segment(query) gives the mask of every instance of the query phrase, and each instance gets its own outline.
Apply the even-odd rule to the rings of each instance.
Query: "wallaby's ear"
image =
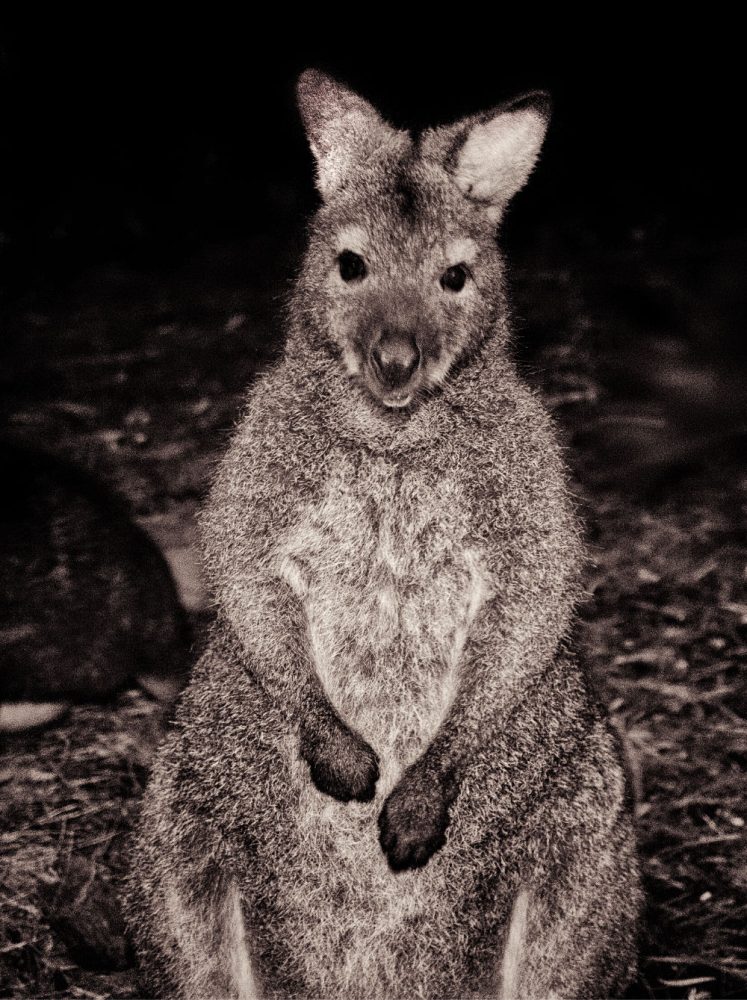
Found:
[[[508,202],[525,184],[537,161],[550,118],[551,98],[545,91],[536,91],[521,96],[485,114],[472,117],[432,133],[429,144],[432,150],[443,158],[444,164],[465,196],[483,204],[492,219],[497,220]]]
[[[327,198],[344,185],[357,163],[361,163],[369,154],[399,134],[383,121],[373,106],[358,95],[329,76],[310,68],[302,73],[297,84],[297,95],[299,108],[311,149],[317,164],[317,186],[323,198]]]

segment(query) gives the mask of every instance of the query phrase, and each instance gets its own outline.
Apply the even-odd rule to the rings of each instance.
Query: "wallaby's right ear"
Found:
[[[511,198],[524,186],[538,159],[550,117],[551,101],[547,92],[535,91],[514,99],[485,114],[470,117],[455,124],[430,131],[423,139],[424,154],[443,164],[465,197],[483,206],[491,220],[497,221]]]
[[[324,200],[343,187],[357,164],[362,163],[370,153],[396,136],[397,132],[383,121],[373,106],[358,95],[329,76],[317,70],[309,69],[302,73],[297,84],[298,105],[312,152],[317,163],[317,186]]]

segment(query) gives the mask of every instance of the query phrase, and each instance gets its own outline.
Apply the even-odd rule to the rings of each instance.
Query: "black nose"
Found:
[[[410,337],[399,335],[384,334],[373,348],[371,354],[374,366],[381,381],[389,389],[401,388],[407,384],[417,369],[420,363],[420,351],[414,339]]]

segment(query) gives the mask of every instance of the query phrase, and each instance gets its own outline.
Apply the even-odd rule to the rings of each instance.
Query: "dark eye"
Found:
[[[440,281],[442,288],[447,289],[454,292],[458,292],[462,290],[469,275],[470,274],[465,264],[457,264],[447,269],[442,275]]]
[[[361,256],[349,250],[345,250],[339,256],[338,261],[340,274],[343,280],[347,282],[363,279],[366,274],[366,267],[365,262]]]

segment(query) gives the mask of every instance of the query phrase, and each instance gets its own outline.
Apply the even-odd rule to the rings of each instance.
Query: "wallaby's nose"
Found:
[[[378,375],[383,384],[389,389],[396,389],[405,386],[417,369],[420,363],[420,352],[414,338],[397,334],[384,333],[372,350],[371,356]]]

